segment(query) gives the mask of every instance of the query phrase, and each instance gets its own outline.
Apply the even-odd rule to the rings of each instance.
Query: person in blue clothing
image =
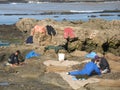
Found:
[[[83,69],[81,70],[77,70],[69,72],[68,71],[68,75],[75,76],[77,77],[75,78],[79,77],[86,78],[86,79],[94,73],[99,74],[97,75],[101,75],[100,69],[98,67],[94,62],[94,59],[92,59],[91,62],[86,63]]]

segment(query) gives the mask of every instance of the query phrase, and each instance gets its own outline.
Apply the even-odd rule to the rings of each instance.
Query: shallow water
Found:
[[[10,84],[7,82],[0,82],[0,86],[8,86]]]
[[[0,4],[0,24],[13,24],[19,20],[21,18],[33,18],[41,20],[41,19],[50,18],[55,20],[60,21],[64,19],[69,20],[82,20],[86,21],[91,18],[100,18],[108,20],[120,20],[120,13],[119,11],[115,12],[105,12],[103,13],[104,10],[120,10],[120,3],[119,1],[117,2],[108,2],[90,3],[83,2],[77,3],[79,2],[67,3],[38,3],[40,4],[34,3],[22,3]],[[102,16],[101,15],[101,14],[106,14]],[[65,13],[62,13],[63,12]]]

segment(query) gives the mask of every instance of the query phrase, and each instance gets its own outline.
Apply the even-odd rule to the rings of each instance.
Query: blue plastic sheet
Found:
[[[91,52],[84,57],[94,59],[97,54],[95,52]]]
[[[28,59],[32,58],[33,57],[37,57],[41,55],[39,54],[34,51],[31,51],[27,54],[26,54],[25,58]]]

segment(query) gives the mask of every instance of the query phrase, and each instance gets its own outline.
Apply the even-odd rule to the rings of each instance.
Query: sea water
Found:
[[[59,21],[66,19],[64,20],[73,20],[71,21],[77,20],[81,20],[86,21],[92,18],[99,18],[107,20],[120,20],[120,1],[115,1],[117,2],[81,2],[63,3],[52,3],[48,2],[42,3],[14,3],[4,4],[0,4],[0,24],[12,24],[16,23],[19,19],[24,18],[32,18],[40,20],[48,18],[53,19]],[[110,12],[104,12],[104,10],[111,10]],[[118,12],[112,12],[112,10],[114,10]]]

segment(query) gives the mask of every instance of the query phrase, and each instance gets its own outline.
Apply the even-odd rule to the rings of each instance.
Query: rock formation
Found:
[[[23,19],[22,19],[16,23],[17,28],[21,31],[27,31],[29,35],[31,33],[29,33],[33,26],[37,24],[38,25],[49,25],[53,26],[53,27],[57,32],[57,34],[53,39],[54,44],[58,45],[65,44],[66,42],[63,37],[63,31],[65,27],[70,27],[74,29],[76,36],[79,39],[73,42],[69,43],[69,49],[74,50],[78,49],[79,50],[87,51],[94,50],[102,53],[103,52],[111,52],[117,55],[120,55],[120,22],[119,20],[108,21],[100,19],[92,19],[86,22],[78,21],[65,21],[65,20],[60,22],[49,19],[40,20],[30,19],[25,18]]]

